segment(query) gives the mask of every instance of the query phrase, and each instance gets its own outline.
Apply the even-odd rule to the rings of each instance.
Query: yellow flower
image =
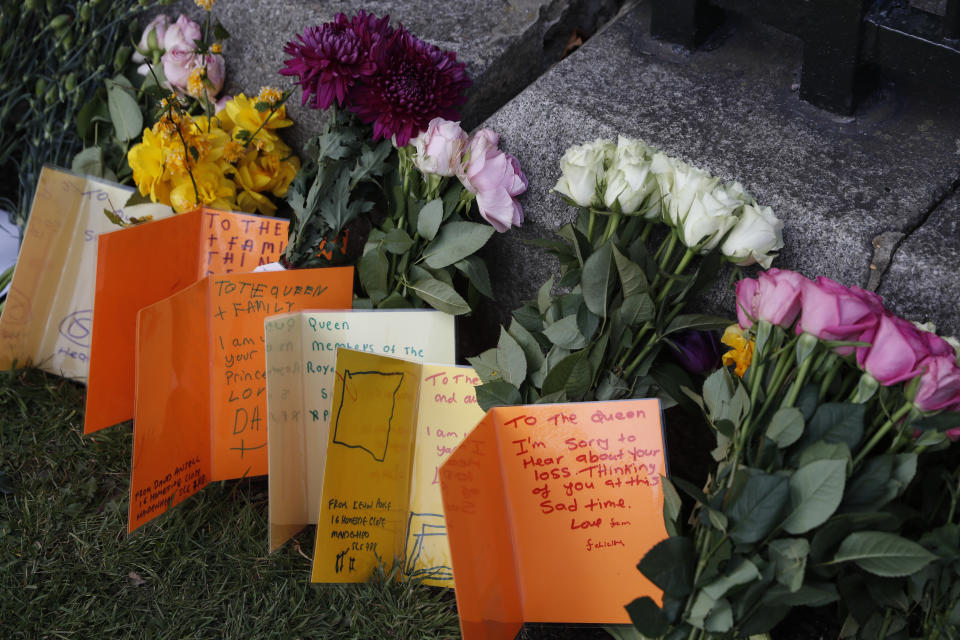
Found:
[[[128,153],[128,162],[133,172],[133,178],[142,196],[149,195],[153,202],[169,203],[170,186],[168,182],[169,176],[165,176],[165,154],[162,137],[149,129],[144,129],[142,142],[132,147]]]
[[[283,197],[300,166],[299,159],[295,156],[287,160],[281,160],[281,156],[276,153],[259,153],[252,151],[247,153],[237,167],[234,180],[241,190],[237,197],[237,203],[241,210],[249,212],[257,211],[263,214],[271,214],[276,211],[276,207],[271,200],[262,194],[269,192],[277,197]]]
[[[196,193],[189,175],[178,177],[176,184],[170,193],[170,203],[176,212],[180,213],[191,210],[199,206],[207,206],[223,210],[231,210],[234,205],[235,186],[233,182],[224,176],[220,169],[215,164],[205,163],[197,165],[192,171],[193,178],[196,183]]]
[[[211,53],[216,54],[222,54],[223,48],[221,44],[219,43],[215,43],[211,45]]]
[[[241,93],[237,95],[226,103],[221,111],[217,114],[223,122],[224,129],[233,133],[234,138],[238,138],[238,130],[245,130],[251,135],[259,129],[258,138],[264,132],[293,125],[292,120],[287,119],[285,106],[282,106],[271,115],[271,110],[258,111],[255,106],[257,100],[251,100]]]
[[[731,347],[731,350],[722,354],[722,363],[726,366],[736,364],[735,372],[737,376],[742,378],[752,361],[755,343],[753,339],[748,340],[744,332],[738,325],[734,324],[727,327],[721,339],[722,343]]]
[[[205,79],[205,71],[203,67],[197,67],[189,75],[187,83],[187,93],[191,96],[199,100],[206,94]]]
[[[204,9],[208,12],[211,12],[216,0],[194,0],[197,6]]]
[[[277,88],[271,87],[262,87],[260,92],[256,98],[256,102],[264,102],[272,107],[281,100],[282,94]]]

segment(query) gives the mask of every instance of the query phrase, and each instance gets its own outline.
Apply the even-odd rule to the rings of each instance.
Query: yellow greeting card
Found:
[[[275,549],[306,526],[317,521],[323,483],[334,388],[337,351],[344,348],[414,360],[452,363],[455,359],[455,328],[453,316],[434,310],[357,310],[353,311],[311,311],[269,317],[265,323],[265,336],[268,449],[270,474],[269,493],[270,549]]]

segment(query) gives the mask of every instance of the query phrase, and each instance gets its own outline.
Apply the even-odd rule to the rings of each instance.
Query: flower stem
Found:
[[[618,227],[621,216],[621,214],[616,213],[612,213],[608,218],[608,222],[602,239],[601,244],[606,243]]]
[[[787,396],[781,406],[783,408],[793,407],[801,389],[806,381],[810,368],[814,358],[808,356],[800,366],[793,384]]]
[[[899,420],[908,414],[913,407],[912,402],[908,401],[898,410],[881,426],[870,440],[853,460],[853,467],[856,468],[858,464],[880,441]]]

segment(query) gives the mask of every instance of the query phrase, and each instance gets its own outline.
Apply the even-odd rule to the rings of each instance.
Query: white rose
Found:
[[[603,197],[604,203],[608,209],[612,209],[617,202],[621,212],[627,214],[636,212],[652,192],[657,191],[657,182],[651,171],[651,159],[654,151],[642,141],[620,136],[617,145],[612,163],[606,174],[606,186]]]
[[[774,256],[770,254],[784,247],[782,235],[783,222],[774,215],[770,207],[749,204],[744,206],[740,219],[723,242],[721,253],[736,264],[744,267],[758,262],[764,269],[769,268]]]
[[[740,201],[730,197],[722,187],[709,192],[703,192],[694,197],[685,216],[680,220],[681,238],[685,245],[691,248],[700,246],[700,252],[705,253],[716,247],[724,236],[738,221],[737,210],[743,205]]]
[[[444,176],[453,176],[461,170],[462,156],[468,137],[458,123],[437,117],[431,120],[427,129],[411,141],[416,151],[414,162],[418,169],[425,174],[434,174]]]
[[[561,160],[561,176],[553,189],[582,207],[600,206],[605,172],[611,161],[616,147],[611,140],[598,139],[592,142],[568,148]]]
[[[655,157],[654,168],[662,194],[663,218],[665,222],[673,226],[680,226],[694,202],[700,199],[702,195],[713,191],[719,182],[718,178],[711,176],[706,172],[681,161],[665,157],[658,162]]]

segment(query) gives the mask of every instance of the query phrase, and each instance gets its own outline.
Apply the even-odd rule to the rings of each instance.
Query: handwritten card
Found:
[[[484,416],[475,399],[474,386],[481,382],[472,368],[448,365],[420,364],[380,355],[341,349],[338,353],[328,449],[314,554],[312,581],[341,583],[366,581],[380,562],[390,564],[396,556],[403,559],[403,573],[432,585],[453,587],[453,574],[439,484],[439,466]]]
[[[101,235],[97,252],[96,291],[93,309],[97,320],[92,330],[90,370],[87,389],[84,433],[90,433],[132,418],[134,411],[134,356],[137,312],[181,290],[208,275],[250,272],[259,265],[274,262],[284,250],[288,233],[288,221],[284,220],[203,208],[162,220],[123,229]]]
[[[128,528],[130,532],[211,482],[268,473],[265,356],[263,326],[266,316],[302,309],[323,308],[348,308],[352,301],[353,268],[334,268],[210,276],[141,311],[138,317],[133,462]]]
[[[129,213],[122,208],[133,188],[44,166],[41,172],[8,296],[0,321],[0,371],[18,365],[32,365],[52,373],[85,382],[89,370],[96,262],[97,236],[117,228],[103,213],[108,208],[127,221]],[[173,215],[169,207],[154,205],[138,205],[138,215],[150,214],[157,218]]]
[[[453,316],[434,310],[358,310],[349,312],[308,312],[272,317],[265,322],[269,457],[270,474],[269,488],[270,548],[275,549],[306,526],[317,522],[324,476],[338,348],[346,348],[415,360],[452,363],[455,359],[455,328]]]
[[[660,591],[634,568],[650,547],[667,537],[662,515],[663,497],[659,477],[666,474],[659,400],[652,399],[492,408],[439,470],[456,585],[456,596],[464,639],[513,639],[524,622],[629,623],[624,605],[645,594],[659,601]]]

